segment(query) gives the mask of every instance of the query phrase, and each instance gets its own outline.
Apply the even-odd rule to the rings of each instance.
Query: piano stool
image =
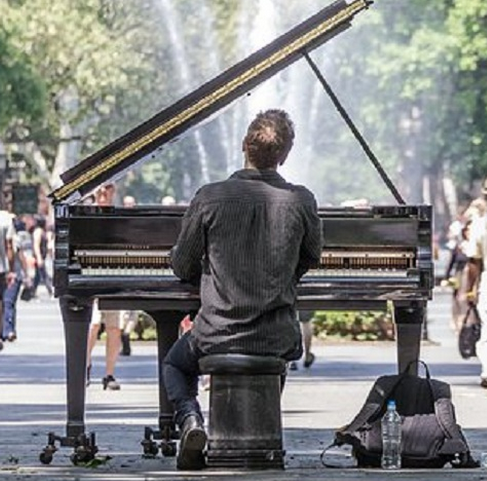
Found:
[[[284,360],[274,357],[233,354],[217,354],[203,357],[199,362],[201,373],[211,375],[207,456],[207,467],[222,468],[268,469],[284,469],[284,457],[281,416],[281,376],[285,373],[286,365]]]

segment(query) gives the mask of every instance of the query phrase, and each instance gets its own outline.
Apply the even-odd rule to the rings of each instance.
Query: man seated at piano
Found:
[[[175,274],[182,280],[200,285],[201,307],[194,319],[194,327],[175,343],[164,360],[163,370],[166,389],[175,410],[175,421],[181,431],[177,469],[202,469],[205,465],[203,451],[207,439],[197,395],[200,357],[211,354],[234,353],[280,357],[288,361],[299,359],[303,355],[300,328],[296,314],[296,296],[298,279],[310,268],[319,264],[321,250],[321,230],[315,198],[307,188],[286,182],[277,170],[285,161],[292,147],[295,135],[293,122],[285,111],[274,109],[259,113],[249,126],[243,141],[244,167],[225,180],[204,186],[196,193],[184,217],[178,241],[172,252],[172,263]]]

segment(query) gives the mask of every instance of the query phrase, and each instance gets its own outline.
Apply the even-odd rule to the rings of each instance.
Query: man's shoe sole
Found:
[[[187,433],[183,444],[184,451],[188,450],[189,451],[202,451],[205,446],[207,441],[207,437],[206,433],[203,429],[199,428],[194,428]]]
[[[182,470],[200,470],[206,467],[205,459],[203,453],[207,440],[206,432],[201,428],[192,428],[181,441],[180,451],[177,458],[177,469]]]

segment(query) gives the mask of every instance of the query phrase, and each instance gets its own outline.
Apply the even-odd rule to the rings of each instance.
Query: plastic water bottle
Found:
[[[389,400],[387,406],[387,410],[381,421],[382,435],[382,452],[381,467],[384,469],[401,469],[401,418],[399,414],[396,410],[396,405],[394,400]]]

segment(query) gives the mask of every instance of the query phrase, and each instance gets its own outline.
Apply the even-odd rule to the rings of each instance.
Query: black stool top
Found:
[[[271,356],[263,356],[236,354],[215,354],[202,357],[199,361],[200,370],[204,374],[284,374],[286,367],[286,363],[283,359]]]

